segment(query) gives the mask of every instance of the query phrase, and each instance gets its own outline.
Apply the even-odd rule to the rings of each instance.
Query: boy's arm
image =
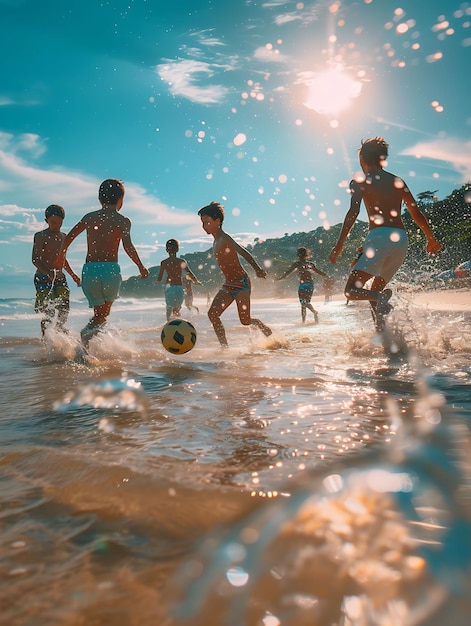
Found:
[[[81,221],[77,223],[65,237],[62,246],[61,250],[59,254],[52,265],[53,269],[62,270],[65,264],[66,252],[68,248],[74,239],[86,228],[86,224],[81,220]]]
[[[324,278],[328,278],[328,275],[322,271],[317,268],[314,263],[309,263],[309,266],[311,270],[320,275],[324,277]]]
[[[427,244],[426,249],[429,254],[435,254],[439,252],[442,246],[435,238],[428,221],[424,214],[420,210],[412,194],[405,184],[404,186],[403,200],[407,207],[411,216],[416,224],[417,224],[424,234],[427,240]]]
[[[49,274],[50,270],[43,265],[41,258],[40,252],[42,248],[43,244],[43,237],[38,233],[34,234],[34,239],[32,253],[32,263],[40,273],[47,275]]]
[[[287,277],[295,271],[298,265],[297,261],[296,263],[295,261],[284,273],[277,278],[275,279],[277,280],[281,280]]]
[[[225,239],[229,241],[236,251],[238,255],[245,259],[251,266],[255,270],[257,277],[262,278],[266,278],[267,274],[266,270],[260,267],[259,265],[252,255],[243,247],[238,244],[231,236],[224,232]]]
[[[191,270],[186,261],[185,262],[185,271],[193,283],[200,285],[202,284],[194,274]]]
[[[158,276],[155,282],[159,282],[162,280],[165,269],[164,264],[164,262],[161,262],[159,270]]]
[[[358,184],[353,181],[350,184],[350,189],[352,194],[350,203],[350,207],[346,215],[336,244],[330,254],[330,262],[335,264],[338,256],[341,254],[343,247],[345,241],[359,214],[362,197],[362,193]]]
[[[76,284],[78,286],[82,285],[81,284],[81,279],[72,269],[66,258],[64,260],[64,270],[69,274]]]
[[[122,242],[124,250],[131,260],[135,263],[138,268],[140,272],[141,278],[144,279],[149,276],[149,272],[147,268],[143,265],[137,252],[132,242],[130,233],[131,225],[130,220],[126,218],[126,224],[122,232]]]

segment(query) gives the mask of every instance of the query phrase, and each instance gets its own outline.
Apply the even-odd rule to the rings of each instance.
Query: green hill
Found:
[[[420,194],[419,206],[429,220],[436,236],[445,246],[437,258],[427,256],[425,249],[425,238],[406,210],[403,216],[410,240],[409,253],[396,279],[413,283],[414,278],[445,270],[471,258],[471,185],[467,184],[443,200],[437,202],[430,191]],[[278,276],[295,260],[297,247],[304,246],[311,250],[313,263],[322,270],[338,281],[337,288],[341,290],[350,269],[350,263],[357,255],[357,251],[367,233],[367,222],[357,221],[344,245],[344,249],[335,266],[328,261],[330,253],[337,240],[341,224],[336,225],[327,230],[321,226],[312,231],[286,234],[282,237],[264,240],[260,238],[247,247],[258,263],[268,271],[268,280],[252,280],[254,296],[270,297],[295,292],[297,277],[293,276],[274,284],[270,278]],[[194,287],[195,296],[214,295],[224,281],[210,248],[206,251],[191,253],[183,256],[203,285]],[[136,275],[123,282],[120,292],[122,296],[139,297],[163,297],[163,285],[154,283],[160,266],[149,267],[150,279],[143,281]],[[252,269],[248,266],[249,276],[254,277]],[[318,288],[322,283],[317,281]]]

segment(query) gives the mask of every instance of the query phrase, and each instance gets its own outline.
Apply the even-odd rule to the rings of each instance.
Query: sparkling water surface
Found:
[[[282,625],[444,624],[459,626],[469,624],[469,570],[471,561],[469,449],[471,327],[469,313],[428,310],[397,293],[385,336],[375,335],[367,306],[346,304],[344,299],[314,302],[321,322],[302,324],[297,300],[253,300],[253,314],[274,329],[272,338],[239,325],[234,308],[224,314],[230,348],[221,351],[206,315],[206,303],[186,316],[198,330],[197,346],[185,356],[172,356],[163,349],[159,336],[166,314],[161,300],[120,300],[115,303],[107,330],[90,344],[90,360],[75,362],[79,331],[90,315],[82,302],[73,303],[67,337],[50,332],[43,344],[39,339],[39,322],[28,300],[0,302],[1,466],[1,622],[7,624],[103,624]]]

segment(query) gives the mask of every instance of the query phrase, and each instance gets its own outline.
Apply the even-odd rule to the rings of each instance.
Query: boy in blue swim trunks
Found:
[[[325,279],[329,278],[327,274],[318,269],[312,261],[310,261],[311,255],[310,250],[304,247],[300,247],[297,251],[298,260],[293,263],[277,280],[281,280],[291,275],[294,271],[298,272],[299,281],[298,292],[298,296],[301,307],[302,322],[304,323],[306,319],[306,309],[308,309],[313,313],[316,325],[318,322],[318,313],[311,304],[311,300],[314,289],[312,276],[312,272],[316,273]]]
[[[166,244],[166,250],[169,256],[161,262],[158,276],[155,282],[160,282],[165,272],[167,276],[165,289],[166,311],[166,317],[168,322],[172,317],[180,317],[181,307],[184,300],[184,289],[182,279],[183,271],[187,274],[194,283],[201,284],[189,267],[185,260],[176,256],[179,250],[179,242],[175,239],[169,239]]]
[[[66,213],[61,205],[49,205],[45,211],[45,221],[49,227],[35,234],[32,253],[32,262],[36,269],[34,277],[34,283],[36,290],[35,311],[43,313],[44,317],[41,321],[41,333],[44,337],[46,328],[54,324],[56,329],[63,332],[66,330],[64,326],[68,319],[70,303],[70,293],[66,278],[63,271],[53,270],[53,263],[59,253],[66,235],[60,230]],[[80,278],[73,271],[67,261],[64,261],[64,269],[79,287],[81,283]]]
[[[251,265],[259,278],[266,278],[267,272],[261,268],[250,253],[244,248],[235,242],[232,237],[222,230],[222,225],[224,218],[224,208],[219,203],[213,202],[197,211],[201,219],[203,230],[214,237],[213,250],[217,262],[225,278],[225,283],[214,298],[208,312],[208,315],[222,348],[228,346],[224,327],[220,319],[222,314],[235,299],[237,305],[240,323],[245,326],[252,325],[261,330],[265,336],[270,336],[273,331],[258,319],[251,317],[250,306],[251,287],[250,280],[239,260],[239,255]]]
[[[390,289],[384,289],[404,261],[408,247],[408,238],[401,216],[402,202],[406,205],[412,218],[426,236],[427,242],[426,249],[429,254],[437,254],[442,246],[435,238],[426,217],[419,209],[413,196],[402,179],[384,170],[383,166],[388,156],[388,145],[382,137],[374,137],[363,142],[359,151],[359,159],[364,175],[350,181],[351,202],[336,244],[330,255],[330,262],[335,263],[343,248],[344,243],[359,214],[362,199],[368,214],[369,232],[363,244],[363,252],[352,269],[345,287],[345,295],[348,300],[370,300],[377,330],[384,329],[384,316],[390,312],[392,308],[388,301],[392,293]],[[364,289],[365,282],[373,278],[371,289]]]
[[[119,213],[123,203],[125,190],[122,181],[115,179],[106,179],[100,186],[98,196],[102,209],[87,214],[76,224],[65,238],[59,255],[54,263],[55,269],[60,269],[65,264],[67,249],[76,237],[85,230],[87,237],[87,256],[82,272],[82,287],[91,308],[95,310],[91,320],[81,332],[82,342],[86,348],[89,342],[105,324],[113,303],[118,296],[121,280],[121,274],[118,262],[118,250],[121,242],[126,253],[137,266],[142,279],[148,278],[149,273],[142,263],[131,239],[131,220]]]

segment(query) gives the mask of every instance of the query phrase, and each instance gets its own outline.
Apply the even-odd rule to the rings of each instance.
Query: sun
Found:
[[[356,80],[339,68],[333,68],[320,73],[312,73],[306,78],[305,83],[307,90],[307,95],[303,104],[308,108],[324,115],[336,115],[350,106],[355,98],[359,96],[361,91],[362,85],[361,81]]]

